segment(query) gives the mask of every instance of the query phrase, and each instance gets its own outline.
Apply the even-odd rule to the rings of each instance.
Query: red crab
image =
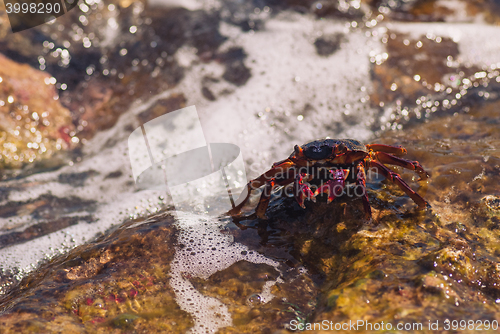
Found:
[[[379,144],[364,145],[358,141],[350,139],[324,139],[311,142],[301,146],[296,145],[293,152],[287,159],[274,163],[272,168],[257,178],[248,182],[246,190],[240,196],[241,202],[228,213],[235,215],[239,213],[242,207],[247,203],[252,190],[265,186],[256,209],[256,213],[259,218],[266,218],[265,213],[269,203],[272,190],[278,186],[287,186],[291,184],[296,200],[301,207],[305,208],[304,202],[306,198],[315,202],[317,194],[328,193],[328,203],[344,193],[353,183],[358,190],[354,193],[362,198],[364,208],[367,218],[371,217],[371,209],[366,190],[366,175],[365,170],[369,169],[381,174],[397,185],[421,208],[429,206],[426,200],[410,188],[400,176],[383,164],[388,164],[400,166],[414,171],[419,174],[420,180],[428,178],[429,174],[423,169],[419,162],[407,160],[399,157],[406,154],[407,150],[400,146],[394,146]]]

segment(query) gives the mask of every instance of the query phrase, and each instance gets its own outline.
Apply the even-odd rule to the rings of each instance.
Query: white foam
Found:
[[[185,8],[191,10],[198,10],[203,8],[204,6],[204,2],[199,0],[149,0],[148,5],[153,7],[158,6],[156,7],[175,8],[180,7]]]
[[[229,83],[219,83],[215,92],[224,91],[231,93],[218,95],[216,101],[208,101],[201,93],[200,87],[192,82],[201,82],[204,76],[220,78],[223,68],[219,63],[192,64],[184,79],[175,90],[187,96],[187,105],[196,104],[208,142],[230,142],[240,147],[247,162],[251,160],[255,165],[247,170],[247,176],[252,177],[266,169],[274,162],[288,156],[295,144],[302,144],[314,139],[328,136],[334,138],[350,137],[366,141],[372,134],[369,128],[376,111],[360,99],[367,98],[371,87],[369,76],[370,66],[368,53],[374,48],[383,48],[378,40],[365,35],[364,31],[350,32],[343,47],[329,57],[318,56],[313,43],[319,35],[347,32],[342,23],[328,19],[316,20],[313,16],[296,14],[286,12],[266,21],[266,29],[252,34],[242,33],[240,29],[221,22],[221,33],[230,37],[220,50],[241,46],[248,55],[244,63],[251,70],[252,76],[244,86],[237,87]],[[358,120],[356,125],[342,127],[340,133],[327,129],[335,122],[343,123],[344,112],[350,113],[350,117]],[[304,112],[304,108],[313,108],[308,114]],[[301,113],[304,117],[301,122],[297,118]]]
[[[252,76],[245,86],[237,87],[226,82],[221,89],[232,90],[232,94],[219,96],[217,101],[209,102],[201,95],[200,88],[191,82],[201,82],[204,75],[222,76],[223,67],[215,62],[205,65],[190,61],[186,76],[178,87],[171,91],[165,91],[146,101],[136,101],[127,112],[123,114],[113,128],[98,133],[84,146],[85,158],[80,162],[76,162],[57,171],[33,175],[21,181],[31,183],[29,190],[11,191],[9,201],[27,201],[48,193],[58,197],[74,196],[87,200],[97,200],[100,208],[93,214],[99,222],[91,224],[84,223],[68,228],[75,237],[77,245],[132,215],[157,211],[162,204],[154,205],[158,197],[168,195],[157,191],[147,190],[137,192],[135,186],[129,184],[133,179],[128,155],[127,140],[130,133],[124,128],[137,128],[140,124],[135,116],[161,99],[169,97],[172,93],[181,92],[188,98],[188,104],[196,104],[208,142],[224,142],[236,144],[242,149],[244,159],[253,161],[253,165],[246,167],[250,169],[250,177],[265,170],[275,161],[286,157],[294,144],[325,136],[338,137],[347,136],[362,139],[371,135],[364,124],[344,128],[343,133],[333,134],[326,129],[326,125],[337,119],[341,119],[347,105],[359,117],[372,114],[371,110],[357,101],[370,90],[361,91],[369,74],[368,51],[380,44],[360,31],[350,34],[345,46],[330,57],[318,57],[312,43],[321,33],[327,34],[344,31],[343,26],[332,20],[316,20],[312,16],[287,13],[267,21],[267,30],[251,34],[243,33],[237,28],[222,23],[221,31],[231,38],[221,49],[228,49],[234,46],[242,46],[248,54],[245,64],[252,70]],[[36,252],[25,252],[35,241],[0,250],[3,269],[21,269],[27,273],[39,260],[51,255],[50,249],[61,245],[67,240],[57,232],[36,241]],[[58,183],[58,174],[97,170],[99,175],[90,177],[82,188]],[[295,114],[308,102],[316,109],[310,116],[305,115],[303,121],[299,122]],[[122,177],[106,179],[105,175],[118,170],[122,172]],[[186,47],[183,54],[197,51]],[[109,141],[118,142],[113,147],[107,147]],[[255,117],[260,112],[264,112],[266,117]],[[14,185],[19,181],[15,180],[7,183]],[[265,112],[266,107],[270,108],[274,112]],[[81,214],[91,214],[82,209]]]
[[[57,197],[66,198],[73,196],[85,200],[98,201],[97,210],[93,212],[87,212],[85,206],[78,211],[63,216],[93,215],[97,221],[93,223],[84,222],[21,244],[9,246],[0,250],[0,256],[2,269],[7,270],[19,271],[24,274],[33,270],[40,261],[73,247],[81,244],[93,238],[96,234],[104,232],[115,224],[119,224],[133,215],[154,213],[167,203],[160,200],[160,196],[167,196],[164,192],[152,190],[144,190],[140,192],[135,192],[135,187],[129,185],[131,178],[131,170],[126,153],[126,140],[119,143],[111,149],[104,149],[99,153],[91,154],[81,162],[72,167],[66,166],[57,171],[32,175],[24,179],[23,182],[31,183],[29,190],[13,190],[9,195],[9,201],[27,201],[35,199],[44,194],[50,194]],[[70,173],[95,170],[101,174],[87,178],[83,187],[75,187],[57,182],[58,175],[65,173]],[[27,222],[23,226],[16,226],[19,230],[47,219],[31,219],[30,212],[21,213],[14,223]],[[122,171],[123,175],[118,178],[106,178],[107,174],[118,170]],[[8,223],[13,224],[8,220],[3,222],[2,226]]]
[[[232,235],[221,233],[221,222],[215,219],[211,219],[205,216],[182,212],[177,212],[178,219],[177,226],[180,230],[178,242],[185,247],[176,247],[176,253],[172,262],[170,274],[171,278],[170,282],[176,296],[176,300],[181,309],[191,314],[195,323],[190,330],[191,334],[212,333],[223,327],[232,325],[232,319],[227,307],[215,298],[205,296],[195,289],[189,281],[189,277],[197,277],[206,280],[212,275],[229,267],[239,261],[246,261],[259,264],[266,264],[274,267],[278,271],[279,263],[264,256],[254,251],[249,250],[247,246],[234,242]],[[265,282],[261,297],[261,302],[267,303],[274,297],[270,291],[271,287],[276,284],[277,280]]]

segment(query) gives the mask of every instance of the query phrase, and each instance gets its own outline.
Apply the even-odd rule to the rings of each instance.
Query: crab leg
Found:
[[[401,190],[403,190],[419,207],[423,208],[428,206],[428,204],[419,194],[412,190],[400,176],[379,162],[371,159],[367,161],[368,165],[375,168],[383,175],[388,179],[399,186]]]
[[[267,181],[260,198],[257,207],[255,211],[257,216],[262,219],[267,219],[265,213],[269,204],[270,198],[273,190],[275,186],[280,186],[288,184],[292,182],[291,178],[286,179],[278,180],[272,179]]]
[[[374,154],[376,159],[382,163],[400,166],[407,169],[412,170],[419,174],[420,178],[419,180],[427,179],[430,176],[417,161],[412,161],[405,159],[393,156],[389,154],[382,152],[375,152]]]
[[[407,151],[404,147],[400,146],[396,146],[379,144],[370,144],[366,145],[366,147],[369,151],[371,150],[375,152],[383,152],[396,155],[396,156],[400,156],[404,155],[408,152]]]
[[[367,218],[371,218],[371,206],[370,206],[368,197],[366,189],[366,176],[365,169],[362,162],[360,162],[357,167],[357,173],[356,182],[357,186],[362,188],[363,192],[362,199],[364,208]]]
[[[235,215],[239,213],[244,205],[247,203],[251,194],[252,190],[255,190],[266,184],[268,181],[273,180],[277,177],[282,177],[286,176],[291,172],[291,168],[295,166],[294,162],[287,159],[273,165],[273,168],[256,178],[248,182],[245,189],[242,192],[239,197],[236,201],[239,204],[229,211],[228,214]],[[296,175],[293,171],[293,177]],[[288,180],[289,176],[284,179]],[[293,181],[288,181],[289,183]]]
[[[338,196],[342,195],[345,185],[345,181],[349,173],[349,169],[343,170],[345,169],[335,169],[328,172],[332,174],[332,179],[329,180],[315,191],[314,195],[316,196],[321,193],[328,192],[328,197],[327,202],[329,203],[333,201]]]
[[[234,207],[230,210],[228,212],[229,215],[235,215],[239,213],[244,205],[247,203],[251,194],[251,190],[258,188],[254,186],[260,183],[259,182],[258,179],[255,179],[247,183],[246,187],[241,193],[236,201],[240,203]]]
[[[305,181],[309,181],[311,178],[308,174],[304,173],[301,173],[296,176],[294,184],[295,193],[295,197],[298,203],[301,207],[305,209],[304,200],[307,198],[313,201],[314,202],[316,201],[314,193],[313,193],[308,184],[305,183]]]
[[[267,218],[265,214],[266,211],[270,200],[270,198],[272,191],[276,184],[275,180],[269,180],[266,184],[263,191],[256,209],[255,211],[258,218],[266,219]]]

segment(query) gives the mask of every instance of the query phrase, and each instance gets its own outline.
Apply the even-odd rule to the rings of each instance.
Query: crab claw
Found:
[[[303,208],[305,208],[304,201],[307,198],[313,201],[314,202],[316,201],[314,193],[313,193],[308,184],[304,183],[311,179],[311,176],[305,173],[301,173],[296,176],[294,185],[296,193],[295,192],[295,197],[299,205]]]
[[[334,199],[342,194],[345,186],[345,181],[349,173],[349,169],[337,169],[328,171],[332,174],[332,179],[327,181],[320,187],[316,191],[314,195],[317,196],[318,194],[328,192],[328,197],[327,202],[329,203],[333,201]]]

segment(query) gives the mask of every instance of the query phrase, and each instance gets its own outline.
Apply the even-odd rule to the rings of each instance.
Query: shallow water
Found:
[[[440,331],[445,331],[445,319],[492,321],[498,318],[498,213],[500,162],[497,112],[500,58],[496,42],[498,8],[469,4],[469,17],[457,1],[456,7],[444,2],[393,2],[374,8],[364,2],[304,2],[191,2],[186,10],[166,3],[94,2],[83,4],[51,24],[14,34],[1,30],[0,53],[48,73],[48,85],[58,90],[61,128],[43,133],[44,122],[33,115],[42,102],[23,100],[23,91],[15,91],[16,72],[3,74],[3,82],[14,102],[1,107],[18,122],[0,130],[11,135],[21,123],[31,124],[51,154],[26,145],[37,140],[29,136],[1,137],[1,143],[18,145],[18,156],[35,157],[31,163],[2,152],[0,207],[1,310],[0,324],[7,332],[15,327],[25,332],[85,331],[100,332],[138,330],[172,332],[276,332],[294,323],[363,321],[419,323],[438,322]],[[423,183],[411,172],[395,168],[411,186],[430,202],[431,209],[419,212],[409,197],[382,177],[371,181],[368,187],[374,220],[365,222],[360,199],[340,198],[330,205],[307,203],[304,211],[293,199],[274,198],[268,210],[269,221],[256,220],[250,207],[245,209],[246,218],[206,217],[205,208],[184,206],[191,213],[177,214],[167,192],[137,189],[133,180],[127,144],[129,134],[140,125],[162,114],[196,104],[207,143],[228,142],[240,146],[248,178],[253,178],[289,155],[294,146],[318,137],[349,138],[407,147],[409,159],[418,160],[432,176]]]

